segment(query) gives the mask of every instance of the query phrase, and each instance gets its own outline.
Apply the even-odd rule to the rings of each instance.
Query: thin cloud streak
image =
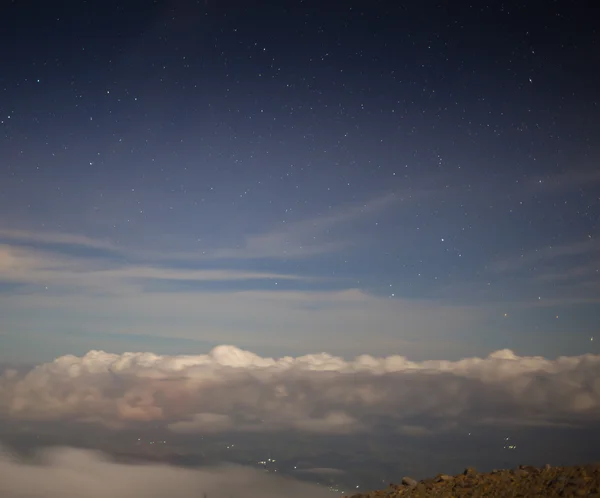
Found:
[[[99,295],[75,294],[63,295],[43,290],[24,299],[10,294],[3,297],[4,329],[17,328],[24,331],[72,330],[93,335],[98,340],[104,340],[112,335],[142,333],[147,341],[150,337],[206,341],[215,344],[225,341],[247,347],[284,351],[327,350],[346,355],[356,354],[356,348],[368,336],[370,352],[378,354],[391,350],[419,356],[451,354],[462,348],[474,352],[472,340],[466,344],[462,335],[464,331],[481,328],[484,317],[480,309],[467,306],[445,306],[437,302],[383,298],[367,294],[357,289],[334,291],[288,291],[172,292],[143,292],[138,289]]]
[[[537,263],[548,262],[562,257],[577,256],[588,254],[592,254],[600,252],[600,240],[590,237],[586,240],[566,244],[546,247],[539,249],[527,252],[516,258],[497,261],[490,265],[491,272],[500,273],[514,271],[529,265],[534,265]]]
[[[400,199],[400,195],[392,193],[375,199],[365,203],[358,203],[343,207],[325,215],[311,219],[287,223],[282,228],[266,233],[247,237],[243,247],[235,249],[221,249],[209,254],[209,257],[219,258],[246,259],[269,258],[283,258],[304,257],[333,252],[343,249],[356,242],[355,236],[339,236],[338,240],[331,241],[326,239],[331,229],[342,227],[350,223],[355,223],[373,216],[398,203]]]
[[[61,245],[72,245],[97,249],[107,249],[113,251],[121,251],[122,249],[117,245],[107,240],[96,239],[83,235],[63,233],[59,232],[41,231],[34,231],[0,228],[0,239],[8,240],[16,242],[26,242]]]
[[[600,170],[595,168],[591,169],[583,169],[572,171],[558,175],[552,175],[546,179],[542,179],[540,185],[539,179],[535,186],[543,185],[543,191],[550,193],[554,193],[556,191],[564,191],[572,189],[592,186],[600,182]]]
[[[237,259],[284,258],[307,257],[339,251],[356,242],[356,237],[352,235],[343,236],[338,240],[332,241],[324,240],[331,229],[346,226],[351,223],[366,219],[379,213],[399,202],[407,202],[431,194],[435,190],[419,192],[408,192],[404,195],[394,193],[381,196],[366,202],[350,204],[321,216],[287,223],[282,227],[256,235],[247,235],[243,247],[233,248],[224,247],[211,251],[188,251],[164,252],[118,245],[107,240],[96,239],[83,235],[54,232],[31,231],[0,228],[0,239],[8,242],[73,246],[106,250],[120,255],[146,259],[157,263],[164,260],[175,261],[204,261],[214,259]]]
[[[276,273],[222,269],[211,270],[205,269],[200,270],[187,268],[181,269],[143,266],[131,264],[127,266],[111,264],[99,258],[88,258],[69,256],[63,254],[14,246],[0,245],[0,281],[25,284],[52,285],[69,285],[75,287],[104,288],[108,290],[132,283],[132,281],[141,280],[195,281],[200,282],[259,280],[294,280],[298,281],[323,280],[322,278]]]

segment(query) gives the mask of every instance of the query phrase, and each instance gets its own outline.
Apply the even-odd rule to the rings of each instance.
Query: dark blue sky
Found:
[[[0,360],[36,361],[92,349],[196,353],[225,342],[269,356],[324,351],[345,356],[399,353],[415,359],[484,355],[506,346],[519,353],[551,356],[599,352],[593,337],[600,319],[600,259],[599,78],[592,69],[600,65],[599,37],[592,12],[566,1],[517,3],[411,2],[248,2],[207,0],[198,2],[67,2],[61,7],[42,2],[14,2],[1,9],[0,141]]]

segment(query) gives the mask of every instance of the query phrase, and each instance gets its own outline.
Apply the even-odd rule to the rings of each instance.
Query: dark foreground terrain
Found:
[[[372,491],[365,494],[354,494],[351,498],[393,498],[397,497],[408,498],[445,497],[449,498],[470,497],[514,498],[519,497],[527,498],[540,497],[548,498],[555,497],[579,497],[600,498],[600,463],[590,465],[561,467],[551,467],[547,465],[543,468],[536,468],[528,466],[520,466],[516,469],[504,470],[495,470],[489,473],[478,473],[474,468],[468,468],[461,474],[454,476],[440,474],[434,478],[422,480],[418,482],[408,477],[403,478],[401,484],[392,484],[385,490]]]

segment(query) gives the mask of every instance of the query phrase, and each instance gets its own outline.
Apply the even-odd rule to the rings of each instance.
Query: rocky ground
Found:
[[[552,467],[548,464],[543,468],[536,468],[528,466],[520,466],[516,469],[504,470],[495,470],[489,473],[478,473],[474,468],[468,468],[461,474],[454,476],[440,474],[434,478],[422,480],[418,482],[408,477],[404,477],[401,484],[392,484],[385,490],[374,491],[364,494],[355,494],[350,498],[420,498],[433,497],[448,498],[471,497],[511,498],[522,497],[526,498],[579,497],[600,498],[600,463],[591,465],[564,467]]]

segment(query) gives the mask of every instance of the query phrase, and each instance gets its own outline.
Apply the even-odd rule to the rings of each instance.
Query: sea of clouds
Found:
[[[457,361],[410,361],[400,355],[378,358],[364,355],[348,361],[324,353],[299,357],[264,358],[232,346],[219,346],[206,355],[161,356],[150,353],[111,354],[92,350],[83,357],[63,356],[24,372],[8,368],[0,377],[0,419],[26,421],[76,421],[97,423],[107,427],[123,428],[144,422],[157,422],[178,433],[212,433],[238,431],[274,431],[293,430],[307,433],[358,434],[386,427],[398,433],[421,436],[452,429],[463,423],[487,425],[502,424],[532,426],[576,426],[600,420],[600,355],[588,355],[551,359],[517,356],[508,350],[497,351],[484,358],[469,358]]]
[[[101,453],[70,448],[54,448],[39,452],[34,459],[23,461],[0,449],[0,497],[5,498],[213,498],[304,498],[309,496],[313,498],[330,498],[332,493],[322,487],[246,467],[229,465],[195,470],[172,467],[165,465],[131,465],[114,462]]]

